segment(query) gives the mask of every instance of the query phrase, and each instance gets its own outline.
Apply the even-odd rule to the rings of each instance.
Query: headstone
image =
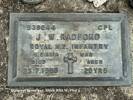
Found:
[[[10,16],[10,30],[9,53],[8,80],[8,85],[11,86],[46,86],[110,86],[131,85],[131,70],[130,59],[129,36],[127,18],[126,14],[112,13],[102,13],[98,14],[92,13],[77,13],[73,14],[65,13],[21,13],[12,13]]]

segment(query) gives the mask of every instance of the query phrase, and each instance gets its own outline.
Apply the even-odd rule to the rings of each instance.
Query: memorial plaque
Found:
[[[12,13],[10,17],[10,27],[9,56],[8,79],[8,85],[11,86],[73,86],[108,86],[131,85],[131,68],[129,55],[129,36],[127,18],[125,14],[104,13],[98,14],[92,13],[88,14],[80,13],[71,14],[67,13],[55,13],[51,14],[43,13]]]

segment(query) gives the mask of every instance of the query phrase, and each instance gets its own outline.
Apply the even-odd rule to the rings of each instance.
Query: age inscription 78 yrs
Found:
[[[64,86],[108,86],[131,85],[131,68],[129,54],[129,36],[127,18],[126,14],[113,14],[107,13],[97,14],[91,13],[87,14],[77,13],[73,14],[65,13],[48,13],[22,13],[18,14],[13,12],[10,16],[10,28],[9,55],[8,78],[8,85],[11,86]]]

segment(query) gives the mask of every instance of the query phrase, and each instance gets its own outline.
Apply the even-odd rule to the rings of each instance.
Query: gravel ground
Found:
[[[7,76],[8,50],[8,46],[9,26],[9,14],[12,12],[37,12],[52,13],[56,12],[60,13],[61,12],[66,13],[70,12],[73,13],[78,12],[82,13],[99,12],[112,12],[116,13],[117,12],[128,13],[129,19],[129,23],[131,35],[131,59],[132,61],[133,43],[133,31],[132,33],[133,25],[133,9],[131,9],[128,5],[127,0],[108,0],[108,2],[101,6],[97,8],[94,7],[92,3],[90,3],[85,0],[45,0],[41,3],[37,5],[33,5],[23,4],[18,0],[0,0],[0,100],[133,100],[133,87],[97,87],[77,88],[53,88],[55,89],[47,88],[8,88],[7,85]],[[68,89],[67,90],[67,91],[64,90]]]

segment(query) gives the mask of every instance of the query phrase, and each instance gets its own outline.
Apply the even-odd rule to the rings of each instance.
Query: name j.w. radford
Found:
[[[92,34],[84,34],[78,33],[68,34],[64,33],[66,34],[60,34],[59,39],[60,40],[99,40],[100,38],[100,34],[96,33]],[[46,37],[50,40],[55,40],[56,39],[56,35],[55,37],[56,34],[48,34],[47,36],[44,34],[38,34],[38,36],[37,34],[35,38],[37,41],[41,41],[42,39],[42,41],[46,39]],[[57,38],[57,40],[58,40],[58,39]]]

